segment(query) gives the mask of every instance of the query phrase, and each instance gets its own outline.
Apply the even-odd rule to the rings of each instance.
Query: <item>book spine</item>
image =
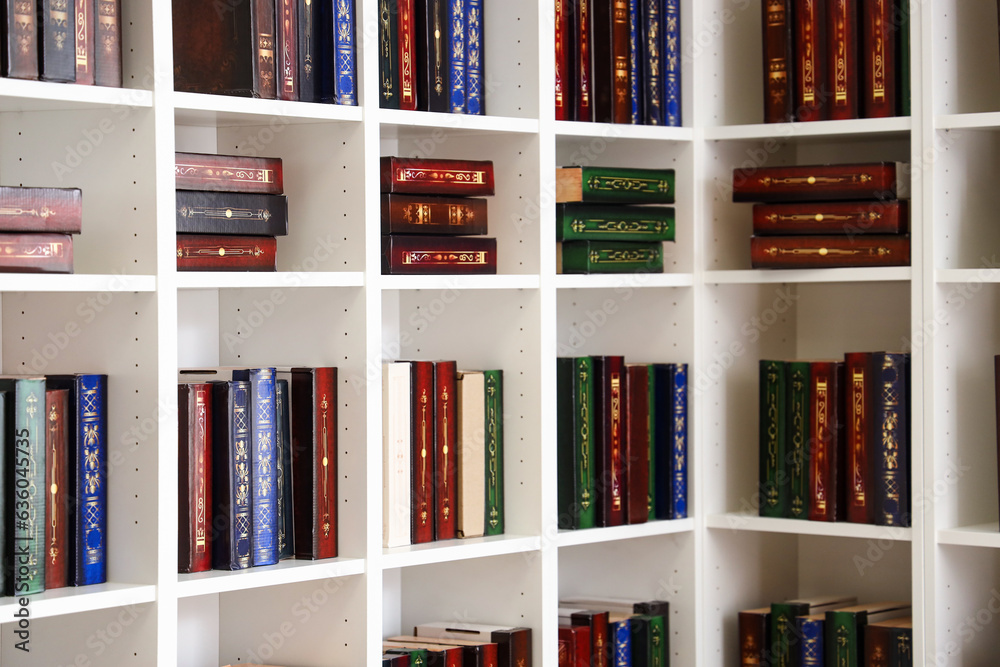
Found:
[[[593,121],[603,123],[610,123],[614,121],[615,94],[615,75],[617,64],[614,51],[614,34],[618,28],[614,16],[615,6],[618,0],[592,0],[591,47],[592,47],[593,75],[591,80],[592,92]]]
[[[863,616],[863,612],[849,612],[827,611],[824,626],[825,639],[824,644],[825,664],[846,667],[863,667],[863,652],[859,651],[861,639],[858,632],[859,622],[858,616]]]
[[[644,86],[642,59],[644,54],[643,41],[643,29],[641,7],[641,0],[628,0],[629,24],[629,123],[637,125],[644,122],[643,108]]]
[[[76,462],[75,497],[74,554],[74,586],[102,583],[106,581],[106,563],[107,533],[106,522],[107,500],[107,466],[106,375],[84,374],[76,378],[76,430],[75,442]]]
[[[913,663],[912,638],[912,628],[908,627],[899,627],[890,630],[890,667],[912,667]]]
[[[251,452],[253,490],[252,497],[252,551],[251,562],[253,566],[276,564],[278,558],[276,527],[277,523],[276,472],[277,463],[276,428],[275,373],[274,368],[260,368],[249,371],[250,393]]]
[[[899,111],[898,115],[905,116],[911,115],[912,97],[911,84],[910,27],[911,23],[910,10],[910,0],[897,0],[899,9],[898,33],[896,42],[897,46],[898,77],[897,84],[897,94]]]
[[[591,660],[586,663],[587,667],[608,667],[611,656],[611,644],[609,636],[609,612],[591,611],[573,613],[570,619],[573,626],[584,626],[590,629],[590,652]]]
[[[872,414],[872,399],[877,389],[874,383],[872,353],[847,353],[845,357],[845,451],[847,521],[857,523],[874,523],[874,503],[869,448],[875,444],[871,430]]]
[[[95,17],[96,2],[92,0],[76,0],[74,28],[75,60],[75,80],[77,84],[93,85],[95,81],[94,75]]]
[[[418,101],[416,71],[416,20],[414,0],[398,0],[398,40],[399,62],[399,108],[405,110],[416,110]]]
[[[840,421],[839,412],[840,398],[838,378],[838,370],[843,365],[838,362],[811,362],[810,367],[809,391],[810,395],[809,511],[808,518],[814,521],[836,521],[841,510],[838,495],[838,467],[840,463]]]
[[[892,661],[893,655],[892,636],[889,628],[877,626],[866,626],[864,634],[864,667],[896,667]],[[912,667],[912,660],[909,664]]]
[[[446,33],[448,40],[446,44],[449,55],[449,111],[453,113],[464,114],[466,110],[466,55],[465,0],[448,0],[448,27]]]
[[[573,0],[555,0],[554,27],[555,51],[555,120],[573,120],[573,115],[571,109],[572,101],[572,87],[568,84],[573,74],[570,68],[569,48],[571,43],[569,29],[570,25],[569,14],[574,6]]]
[[[794,56],[793,15],[792,0],[763,0],[762,5],[764,33],[764,123],[788,122],[794,120]]]
[[[450,57],[449,44],[446,39],[449,22],[449,9],[448,0],[421,0],[426,6],[423,13],[426,36],[421,38],[426,47],[426,58],[421,58],[418,53],[418,62],[422,68],[424,60],[427,68],[428,95],[426,107],[418,101],[418,107],[436,112],[448,112],[450,108],[450,76],[449,67]],[[418,96],[422,95],[418,85]]]
[[[212,441],[213,497],[212,563],[214,569],[237,570],[250,567],[251,551],[251,488],[250,435],[247,411],[248,407],[249,383],[235,381],[213,384],[213,426]]]
[[[317,559],[335,557],[337,553],[337,376],[337,369],[332,367],[317,368],[293,368],[291,374],[291,426],[292,440],[291,447],[292,493],[295,557],[303,559]]]
[[[625,410],[627,502],[626,523],[631,524],[645,523],[648,518],[647,496],[649,485],[648,453],[649,449],[649,387],[648,368],[644,365],[629,365],[626,371],[627,388],[626,392],[628,403]]]
[[[596,452],[594,410],[594,382],[593,359],[589,357],[577,357],[572,362],[572,383],[573,417],[572,421],[573,437],[572,449],[573,467],[573,496],[575,528],[590,528],[596,525],[597,513],[596,498],[597,492],[595,486],[597,470],[595,456]]]
[[[587,201],[630,204],[674,204],[675,182],[675,170],[651,170],[590,166],[579,168],[582,185],[583,200]]]
[[[38,0],[40,13],[39,26],[39,44],[41,48],[39,59],[39,78],[46,81],[63,82],[74,82],[76,74],[74,32],[73,25],[76,17],[75,2],[85,0]]]
[[[740,667],[761,667],[765,665],[770,666],[770,613],[762,611],[741,611],[738,615],[738,631],[739,641]]]
[[[355,0],[335,0],[334,47],[334,100],[336,104],[354,106],[358,104],[357,96],[356,75]]]
[[[434,472],[433,468],[435,435],[435,402],[434,363],[425,361],[414,361],[412,365],[412,419],[411,486],[412,504],[411,542],[415,544],[433,541],[435,516],[434,507]]]
[[[631,273],[638,272],[663,273],[663,249],[660,243],[589,241],[567,241],[562,243],[562,273],[569,274],[611,273]]]
[[[824,5],[826,0],[794,0],[796,59],[797,72],[794,80],[796,87],[795,101],[796,109],[796,119],[800,121],[814,121],[826,118],[829,92],[826,87]]]
[[[496,274],[496,239],[481,237],[384,236],[383,241],[383,275],[472,274]]]
[[[796,631],[796,617],[809,613],[809,605],[793,603],[773,603],[771,607],[770,643],[771,653],[771,667],[794,667],[798,665],[798,659],[800,652],[800,637]]]
[[[275,24],[275,0],[251,0],[253,13],[253,70],[254,96],[266,99],[276,99]]]
[[[283,195],[270,195],[250,193],[206,192],[190,190],[177,190],[175,195],[176,209],[176,232],[181,233],[192,233],[249,236],[282,236],[288,234],[287,198]]]
[[[594,121],[594,108],[593,87],[594,73],[592,47],[592,35],[594,0],[577,0],[576,5],[575,25],[573,50],[576,56],[575,91],[575,121]]]
[[[824,620],[805,617],[800,617],[796,620],[800,642],[800,658],[797,664],[803,667],[824,667]]]
[[[29,79],[39,79],[38,21],[39,15],[37,0],[6,0],[6,11],[4,31],[5,49],[3,56],[4,71],[3,75],[10,78]]]
[[[763,167],[751,172],[738,169],[734,170],[733,202],[785,202],[853,200],[892,200],[906,197],[907,184],[902,179],[908,175],[901,172],[897,163],[883,162],[879,163],[823,165],[780,167]]]
[[[578,529],[579,508],[576,498],[577,485],[575,479],[576,465],[574,417],[576,402],[574,382],[574,367],[577,359],[560,356],[557,360],[557,466],[558,525],[560,529]]]
[[[647,510],[648,514],[647,521],[657,520],[657,510],[656,505],[658,476],[657,460],[658,434],[658,421],[664,421],[659,415],[663,407],[658,404],[659,396],[663,393],[663,389],[658,389],[658,380],[656,374],[657,364],[647,364],[648,374],[648,394],[649,416],[648,422],[649,434],[649,445],[647,453],[648,467]]]
[[[810,440],[810,366],[808,362],[786,362],[787,419],[786,428],[787,451],[784,460],[780,462],[779,467],[787,483],[779,483],[779,495],[787,490],[788,503],[786,517],[794,519],[805,519],[809,518],[810,500],[809,482]]]
[[[188,234],[177,234],[177,271],[224,270],[222,271],[275,271],[276,241],[274,237]]]
[[[672,473],[672,506],[671,519],[682,519],[687,517],[687,486],[688,470],[687,447],[687,364],[679,363],[673,364],[671,400],[672,414],[671,431],[672,449],[671,469]]]
[[[631,645],[631,655],[633,667],[651,667],[654,663],[654,653],[652,645],[652,630],[650,626],[650,617],[645,615],[638,615],[630,617]]]
[[[857,17],[858,9],[857,0],[827,0],[827,24],[829,32],[827,68],[827,79],[831,88],[831,95],[828,101],[828,115],[830,119],[851,119],[858,118],[859,106],[858,81],[859,76],[858,59]]]
[[[779,476],[783,472],[782,465],[786,457],[786,426],[783,414],[787,404],[786,399],[787,391],[785,361],[761,360],[759,372],[760,393],[759,426],[760,457],[759,468],[760,503],[759,516],[779,518],[785,516],[786,497],[781,494]]]
[[[278,82],[277,87],[277,96],[279,100],[294,101],[298,99],[298,88],[297,84],[298,70],[297,40],[298,36],[297,0],[276,0],[276,25],[278,54],[277,65]]]
[[[905,354],[883,353],[874,356],[875,402],[873,414],[873,426],[872,469],[874,474],[875,506],[875,524],[880,525],[905,527],[910,525],[908,493],[909,489],[909,463],[908,398]]]
[[[503,535],[505,522],[504,498],[503,397],[503,370],[488,370],[484,372],[485,392],[485,419],[486,483],[485,536]]]
[[[893,0],[861,0],[861,19],[863,24],[861,53],[865,55],[861,66],[863,91],[861,96],[863,117],[868,118],[884,117],[894,116],[896,111],[895,60],[895,44],[897,33],[896,27],[893,22]]]
[[[460,537],[483,537],[485,530],[486,483],[485,422],[485,378],[482,372],[458,373],[456,384],[458,403],[458,508],[456,533]]]
[[[436,540],[454,539],[456,535],[456,514],[458,509],[457,496],[458,486],[457,413],[456,362],[452,361],[435,362],[434,381],[434,417],[435,421],[434,458],[434,509],[435,513],[434,534]]]
[[[870,234],[902,234],[908,231],[908,203],[905,199],[896,201],[795,203],[783,204],[757,204],[753,206],[753,233],[757,235],[794,235],[811,234],[824,235],[844,234],[851,236]]]
[[[411,387],[411,364],[404,362],[383,364],[383,547],[388,548],[403,546],[410,544],[411,524],[411,408],[412,404]],[[300,487],[296,487],[296,494],[302,494],[304,503],[308,497]],[[292,437],[298,437],[295,430]]]
[[[673,382],[673,367],[669,364],[652,364],[653,372],[654,397],[650,405],[652,439],[650,475],[652,480],[651,491],[653,506],[651,518],[663,520],[671,517],[673,513],[672,474],[673,444],[671,436],[672,432],[673,408],[671,401]]]
[[[682,123],[681,96],[680,7],[680,0],[664,0],[663,11],[664,46],[663,45],[664,124],[668,126],[680,127]]]
[[[599,526],[615,526],[624,524],[627,513],[625,454],[625,414],[628,403],[627,386],[623,358],[619,356],[594,357],[595,387],[595,433],[598,439],[598,465],[600,476],[597,482],[597,522]]]
[[[82,223],[82,191],[75,188],[31,188],[0,186],[0,232],[35,232],[71,234],[80,232]]]
[[[71,236],[62,234],[35,233],[25,234],[0,234],[0,272],[73,273],[73,240]]]
[[[379,82],[380,108],[400,109],[400,82],[399,61],[398,14],[399,4],[393,0],[379,0]]]
[[[480,160],[443,160],[390,157],[383,157],[380,164],[381,192],[423,195],[471,196],[476,197],[494,195],[494,170],[492,161]]]
[[[279,561],[294,556],[292,488],[290,408],[290,389],[287,379],[279,379],[275,381],[276,463],[276,492],[277,514],[276,536]]]
[[[123,79],[121,13],[121,0],[97,0],[97,12],[96,39],[94,59],[94,76],[96,85],[112,87],[122,87]],[[81,3],[87,0],[76,0]]]
[[[481,115],[485,113],[483,94],[484,55],[483,46],[483,0],[465,0],[467,29],[466,38],[466,113],[474,115]]]
[[[612,650],[612,656],[610,664],[614,667],[632,667],[631,636],[630,620],[625,619],[609,624],[609,633]]]
[[[68,390],[47,390],[45,394],[45,477],[47,493],[45,508],[45,581],[44,588],[48,590],[63,587],[68,585],[69,508],[69,447],[67,421],[69,394]]]
[[[660,242],[675,240],[675,214],[674,207],[580,204],[557,204],[557,241],[588,240]]]
[[[7,480],[9,497],[5,500],[12,506],[9,530],[12,565],[10,573],[13,587],[9,593],[18,596],[45,591],[46,569],[46,463],[45,380],[39,377],[14,380],[13,411],[8,408],[8,420],[12,416],[13,430],[8,432],[8,464],[14,465]]]
[[[222,191],[229,193],[253,193],[279,195],[283,192],[283,177],[282,160],[278,158],[268,158],[188,153],[175,153],[175,189],[181,190]]]
[[[317,73],[318,53],[317,55],[318,39],[317,9],[313,0],[297,0],[297,76],[298,100],[305,102],[315,102],[318,98]]]
[[[466,197],[450,197],[391,194],[382,194],[381,199],[381,225],[383,234],[433,234],[456,235],[482,235],[487,233],[487,203],[485,199]]]
[[[794,268],[870,267],[879,266],[908,266],[910,262],[910,236],[870,235],[853,238],[841,236],[787,236],[751,237],[751,263],[753,268],[777,269]]]
[[[583,626],[570,626],[560,625],[558,631],[560,644],[565,643],[566,651],[561,659],[563,663],[572,667],[582,667],[589,666],[591,661],[590,648],[590,628]]]
[[[663,0],[643,0],[644,47],[643,60],[644,98],[643,102],[644,114],[644,125],[663,125],[665,121],[663,105],[663,97],[664,93],[662,49],[663,16],[661,10]]]

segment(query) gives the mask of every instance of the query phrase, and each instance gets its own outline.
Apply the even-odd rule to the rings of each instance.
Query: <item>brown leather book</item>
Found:
[[[276,77],[276,41],[275,0],[251,0],[256,7],[252,17],[252,24],[254,45],[253,54],[253,74],[259,97],[267,99],[275,99],[277,94]]]
[[[876,201],[851,202],[821,202],[758,204],[753,206],[753,233],[757,235],[844,234],[851,236],[869,234],[897,234],[906,233],[908,229],[908,202],[904,200]]]
[[[612,122],[627,124],[631,123],[632,106],[631,97],[630,56],[630,33],[629,0],[612,0],[611,12],[611,46],[612,68]]]
[[[738,618],[739,651],[740,667],[757,667],[770,664],[769,656],[771,655],[770,642],[770,607],[739,611]]]
[[[178,152],[175,155],[175,187],[179,190],[202,190],[272,194],[283,194],[283,171],[281,158],[207,154]]]
[[[185,573],[207,571],[211,569],[212,489],[211,445],[212,387],[210,383],[180,383],[178,387],[178,452],[179,456],[178,467],[179,478],[178,497],[178,572]]]
[[[95,65],[94,55],[95,39],[96,10],[98,0],[76,0],[75,7],[74,36],[75,46],[75,61],[76,71],[75,80],[76,84],[93,85],[95,81],[94,77]]]
[[[487,200],[483,198],[427,196],[394,194],[381,194],[381,226],[383,234],[430,234],[453,235],[483,235],[487,233]]]
[[[435,533],[434,486],[435,402],[434,362],[429,361],[412,361],[411,366],[412,406],[411,411],[412,446],[411,461],[411,544],[433,542]]]
[[[827,81],[830,88],[830,96],[827,102],[828,118],[837,120],[859,118],[859,83],[860,75],[858,57],[858,9],[857,0],[827,0],[827,14],[826,25],[828,30]]]
[[[594,121],[594,79],[595,73],[593,63],[593,23],[595,7],[595,0],[576,0],[576,9],[574,25],[573,43],[570,47],[575,55],[575,116],[572,120],[583,121]]]
[[[627,495],[627,523],[632,524],[644,523],[648,520],[649,464],[650,442],[649,367],[645,364],[626,364],[627,377],[626,442],[627,446],[626,461]]]
[[[555,120],[573,120],[575,113],[574,105],[575,73],[572,67],[572,60],[571,51],[573,47],[574,39],[571,31],[576,4],[573,0],[555,0],[554,28],[555,36]]]
[[[416,40],[416,10],[414,0],[398,0],[397,16],[398,26],[399,80],[399,108],[403,110],[416,110],[418,99],[417,87]]]
[[[276,271],[276,241],[274,237],[260,236],[242,236],[195,234],[177,234],[177,271]]]
[[[764,123],[788,122],[795,119],[793,98],[794,64],[794,41],[792,0],[762,0],[762,7],[764,70]]]
[[[794,99],[796,119],[800,121],[814,121],[826,118],[826,110],[830,93],[827,81],[825,5],[827,0],[794,0],[795,42],[795,56],[796,72],[794,77],[795,93]]]
[[[492,161],[484,160],[430,159],[394,157],[382,157],[380,165],[381,192],[411,194],[465,196],[490,196],[494,194],[494,170]]]
[[[276,46],[277,60],[276,64],[277,82],[277,99],[293,101],[298,99],[298,20],[297,13],[298,0],[275,0],[276,22]]]
[[[567,641],[569,654],[567,663],[573,667],[591,667],[591,635],[589,626],[576,626],[560,625],[558,631],[559,639]]]
[[[844,466],[847,477],[845,481],[847,521],[857,523],[874,523],[875,515],[873,471],[871,461],[873,444],[869,441],[873,436],[873,397],[878,390],[871,353],[846,353],[845,358],[844,384],[845,462]]]
[[[623,356],[594,356],[593,360],[595,421],[597,474],[596,478],[597,502],[597,526],[613,526],[622,525],[626,522],[628,498],[627,494],[626,447],[625,419],[628,403],[627,380]],[[644,495],[643,509],[647,508]]]
[[[75,82],[76,71],[74,34],[75,34],[74,23],[76,16],[73,3],[66,0],[38,0],[39,4],[38,26],[39,64],[39,78],[45,81],[60,82]]]
[[[456,537],[458,502],[458,464],[457,429],[458,419],[457,412],[456,361],[440,361],[434,363],[434,507],[435,514],[434,535],[436,540],[452,539]]]
[[[844,505],[840,488],[842,481],[841,467],[844,459],[843,448],[840,389],[843,370],[843,362],[818,361],[810,363],[810,391],[809,490],[809,520],[830,522],[840,520],[844,517]]]
[[[94,62],[94,81],[96,85],[111,87],[122,87],[123,74],[122,69],[122,47],[121,0],[97,0],[97,21],[96,26]]]
[[[384,275],[480,274],[497,274],[496,239],[487,237],[421,236],[390,235],[382,237],[383,244],[382,271]]]
[[[12,272],[73,273],[73,240],[71,236],[63,234],[34,233],[0,234],[0,273]]]
[[[887,117],[896,115],[896,51],[897,27],[894,22],[894,0],[861,0],[862,42],[861,48],[862,60],[861,66],[862,78],[862,116],[866,118]]]
[[[865,267],[908,266],[910,262],[910,240],[908,235],[869,235],[856,237],[842,236],[771,236],[751,238],[751,263],[753,268],[787,269],[804,268]]]
[[[6,0],[5,26],[1,33],[4,41],[2,59],[2,75],[9,78],[30,79],[39,79],[38,18],[38,0]]]
[[[67,551],[69,547],[69,458],[69,433],[66,422],[68,412],[69,390],[47,390],[45,412],[46,436],[46,469],[45,478],[48,489],[45,506],[45,590],[68,586],[69,562]]]
[[[750,170],[734,169],[733,180],[733,202],[781,202],[908,199],[910,190],[909,167],[903,163],[889,162],[816,165],[761,167]]]
[[[0,232],[39,232],[73,234],[80,233],[82,224],[82,191],[76,188],[45,188],[0,186]]]

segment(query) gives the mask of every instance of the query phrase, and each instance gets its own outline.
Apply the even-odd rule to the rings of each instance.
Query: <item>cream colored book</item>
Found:
[[[482,371],[460,371],[457,375],[458,401],[458,516],[457,533],[460,538],[483,537],[485,529],[485,467],[486,463],[485,446],[485,377]]]

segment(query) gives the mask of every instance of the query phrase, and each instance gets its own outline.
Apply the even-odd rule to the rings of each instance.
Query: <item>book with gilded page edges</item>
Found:
[[[380,165],[381,192],[430,195],[473,196],[490,196],[494,194],[494,169],[492,161],[382,157]]]
[[[751,264],[753,268],[774,269],[910,266],[910,239],[908,235],[867,235],[854,237],[846,236],[768,236],[751,238]]]
[[[497,270],[496,239],[487,237],[423,236],[410,236],[391,235],[382,237],[382,271],[384,275],[477,274],[495,274]]]

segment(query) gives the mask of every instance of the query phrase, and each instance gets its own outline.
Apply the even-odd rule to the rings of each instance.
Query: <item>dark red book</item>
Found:
[[[575,0],[555,0],[554,28],[555,36],[555,120],[572,120],[574,116],[574,89],[575,73],[572,68],[572,58],[571,51],[574,43],[574,39],[571,33],[572,21],[576,6]]]
[[[121,0],[97,0],[97,17],[95,41],[94,66],[95,70],[94,76],[96,85],[111,87],[122,87],[122,47],[121,24]]]
[[[298,35],[297,8],[298,0],[275,0],[276,20],[277,55],[277,99],[293,101],[298,99],[298,58],[297,49]]]
[[[608,631],[609,619],[609,611],[580,611],[572,613],[570,617],[571,625],[576,626],[585,626],[589,628],[591,641],[591,661],[587,664],[593,667],[609,667],[614,664],[612,659],[613,643],[609,643]]]
[[[795,94],[794,98],[796,119],[800,121],[814,121],[826,118],[826,109],[828,105],[829,89],[827,81],[826,56],[826,18],[825,5],[827,0],[794,0],[795,44],[795,56],[796,72],[794,78]]]
[[[642,364],[629,364],[626,366],[627,378],[626,441],[627,445],[626,462],[627,494],[627,523],[632,524],[647,522],[649,511],[649,484],[650,418],[648,365]]]
[[[581,625],[567,626],[561,625],[558,632],[560,640],[566,640],[569,645],[569,663],[573,667],[591,667],[591,644],[590,627]]]
[[[839,491],[841,482],[840,469],[843,461],[842,444],[843,440],[840,410],[840,379],[843,375],[843,362],[810,362],[810,394],[809,487],[810,491],[808,520],[819,521],[835,521],[844,518],[843,505]]]
[[[82,194],[79,188],[45,188],[0,186],[0,232],[41,232],[71,234],[80,233],[82,222]]]
[[[489,196],[494,194],[494,170],[492,161],[484,160],[428,159],[392,157],[382,157],[380,165],[381,193],[390,193],[463,196]]]
[[[482,235],[487,233],[487,200],[482,198],[429,196],[394,194],[381,194],[381,228],[383,234],[430,234],[453,235]]]
[[[440,361],[434,363],[434,417],[435,421],[434,434],[434,498],[435,512],[434,533],[436,541],[456,538],[456,513],[458,509],[458,471],[456,361]]]
[[[622,526],[626,522],[627,498],[626,444],[625,421],[628,402],[627,389],[627,380],[623,356],[594,356],[593,361],[594,385],[595,436],[597,471],[596,487],[597,493],[597,526]]]
[[[270,99],[276,99],[276,59],[275,0],[245,0],[254,4],[255,10],[252,19],[253,23],[252,32],[254,42],[253,75],[255,82],[255,88],[261,98]]]
[[[177,152],[175,156],[175,188],[181,190],[201,190],[271,194],[283,194],[283,171],[281,158],[260,157],[190,153]]]
[[[878,391],[871,353],[846,353],[845,357],[844,384],[845,468],[846,505],[847,521],[857,523],[874,523],[875,515],[873,473],[871,462],[873,444],[869,442],[873,435],[873,398]]]
[[[275,95],[273,59],[274,45],[274,0],[242,0],[225,4],[221,13],[215,7],[200,0],[172,0],[174,85],[176,91],[251,97],[267,97],[273,99]],[[261,69],[261,60],[266,62],[269,57],[271,62],[270,73],[270,85],[261,85],[269,70],[267,66]],[[263,9],[265,13],[270,6],[270,23],[259,15]],[[265,37],[262,50],[260,36]]]
[[[857,20],[858,9],[857,0],[827,0],[827,13],[826,25],[828,29],[827,80],[830,90],[830,95],[827,101],[827,118],[837,120],[859,118],[859,82],[860,76],[858,59],[859,53],[858,25]]]
[[[908,202],[904,200],[885,201],[829,202],[759,204],[753,206],[753,233],[757,235],[844,234],[851,236],[867,234],[902,234],[908,231]]]
[[[418,101],[416,69],[416,13],[414,0],[398,0],[397,18],[398,22],[399,80],[400,85],[399,102],[399,108],[403,110],[416,110]]]
[[[558,641],[558,667],[575,667],[575,655],[573,652],[573,642],[568,638],[564,638],[560,637]]]
[[[615,0],[591,0],[593,19],[590,26],[591,32],[591,43],[593,54],[593,76],[591,81],[593,116],[594,122],[611,123],[614,118],[614,79],[615,61],[612,41],[616,26],[613,19]]]
[[[630,62],[630,33],[629,0],[611,0],[611,47],[612,69],[612,122],[626,124],[631,123],[632,108],[631,95]]]
[[[179,460],[178,465],[179,481],[178,494],[178,572],[185,573],[208,571],[212,566],[211,530],[212,526],[212,478],[211,457],[212,385],[208,383],[183,383],[178,385],[179,438],[178,445]]]
[[[865,118],[889,117],[896,115],[896,46],[897,28],[894,22],[893,10],[895,3],[891,0],[861,0],[862,42],[861,55],[862,90],[861,94],[862,114]]]
[[[296,559],[313,559],[332,558],[338,556],[338,528],[337,505],[338,420],[337,367],[298,367],[291,369],[291,449],[294,550]]]
[[[868,235],[855,237],[843,236],[767,236],[751,238],[751,263],[753,268],[778,269],[854,267],[910,266],[910,240],[908,235]]]
[[[22,234],[0,234],[0,273],[12,272],[73,273],[73,240],[71,236],[63,234],[35,233],[26,233]]]
[[[276,241],[275,237],[259,236],[241,236],[194,234],[177,234],[177,271],[276,271]]]
[[[794,41],[792,0],[763,0],[762,5],[764,72],[764,123],[788,122],[795,119],[794,108]]]
[[[592,31],[593,24],[594,0],[576,0],[576,11],[573,25],[574,31],[572,48],[575,55],[575,112],[573,120],[582,121],[594,121],[593,81],[594,77]]]
[[[47,390],[45,410],[46,442],[45,479],[48,492],[45,505],[45,590],[64,587],[68,585],[69,563],[67,556],[69,533],[69,449],[68,429],[66,424],[69,396],[69,390]]]
[[[2,75],[9,78],[30,79],[39,79],[38,44],[38,0],[6,0],[5,27],[0,33],[4,41],[2,55]]]
[[[411,543],[416,544],[434,541],[434,455],[435,433],[435,398],[434,363],[430,361],[412,361],[411,366],[411,388],[412,396],[411,419],[411,504]]]
[[[93,85],[95,81],[94,75],[95,65],[94,54],[96,13],[97,3],[93,0],[76,0],[74,29],[76,76],[74,81],[78,84]]]
[[[892,162],[878,162],[859,164],[816,165],[761,167],[746,171],[738,168],[734,170],[733,185],[733,202],[781,202],[906,199],[909,195],[909,170],[907,164]]]
[[[383,246],[382,269],[383,275],[479,274],[495,274],[497,269],[496,238],[483,237],[427,236],[407,236],[391,235],[382,237]]]

